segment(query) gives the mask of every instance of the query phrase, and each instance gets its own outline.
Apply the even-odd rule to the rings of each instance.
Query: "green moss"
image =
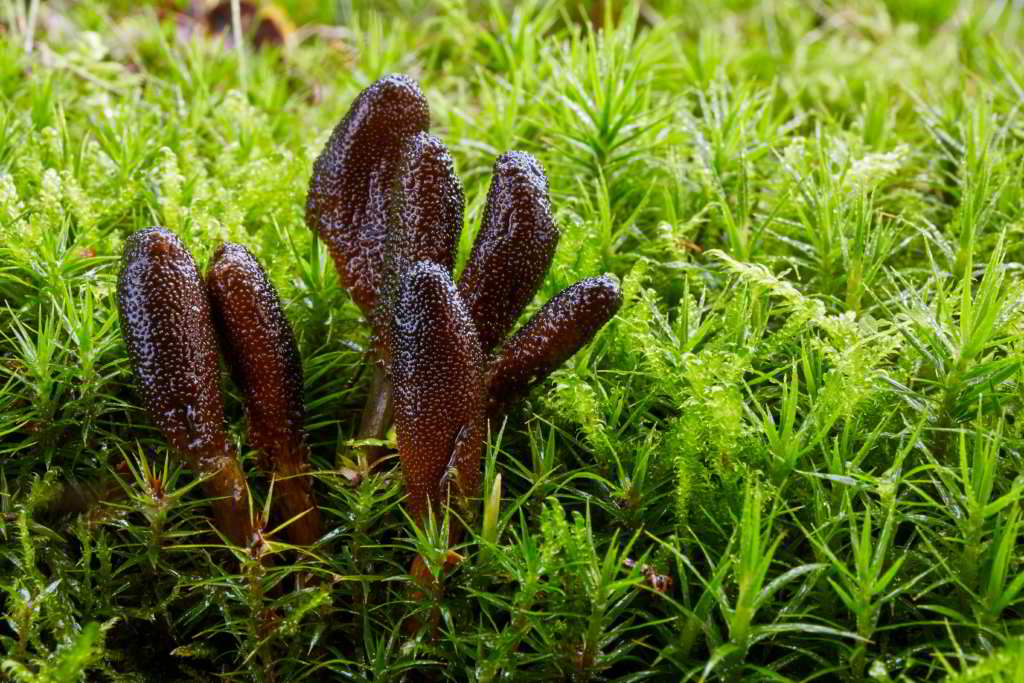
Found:
[[[1020,122],[1024,22],[1013,3],[959,2],[545,2],[289,2],[277,2],[301,28],[291,46],[232,50],[171,12],[121,2],[7,3],[0,45],[0,680],[485,680],[938,680],[1017,680],[1024,620],[1022,413],[1024,369],[1024,142]],[[487,481],[500,471],[503,492],[486,539],[469,534],[442,591],[418,600],[406,571],[416,550],[444,562],[444,534],[412,532],[402,511],[400,478],[387,470],[354,486],[340,474],[368,387],[368,331],[302,216],[311,163],[356,94],[380,74],[404,71],[420,79],[432,108],[432,128],[450,147],[468,199],[459,262],[464,262],[479,222],[494,156],[511,147],[531,151],[547,168],[562,241],[533,310],[568,283],[608,270],[622,279],[625,303],[614,321],[510,415],[491,445]],[[303,356],[309,439],[328,536],[301,553],[272,533],[268,565],[220,544],[192,473],[181,468],[140,407],[118,327],[114,286],[123,239],[153,223],[175,230],[204,266],[220,240],[241,241],[258,256],[281,295]],[[247,444],[238,392],[224,376],[228,420],[260,507],[272,493]]]

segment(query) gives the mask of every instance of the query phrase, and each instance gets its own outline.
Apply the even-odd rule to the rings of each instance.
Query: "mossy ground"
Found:
[[[291,48],[227,49],[222,38],[189,37],[166,4],[140,9],[127,2],[3,3],[0,57],[0,679],[17,680],[654,680],[1024,680],[1024,553],[1022,549],[1024,296],[1024,7],[1011,1],[649,2],[609,10],[574,2],[447,2],[301,3],[281,3],[300,28]],[[400,479],[391,471],[352,487],[339,475],[369,382],[366,327],[302,218],[311,163],[357,92],[382,74],[397,71],[418,77],[431,103],[433,128],[451,148],[468,197],[460,260],[464,260],[481,213],[491,163],[506,148],[526,149],[546,165],[562,237],[554,265],[534,308],[568,283],[606,270],[622,278],[626,301],[618,317],[511,415],[487,452],[485,492],[501,474],[501,509],[458,550],[466,559],[446,578],[444,596],[413,601],[406,572],[416,551],[441,557],[431,535],[414,536],[401,511]],[[240,241],[258,254],[280,291],[304,356],[309,433],[328,534],[304,559],[283,545],[270,568],[218,545],[203,501],[141,410],[119,332],[113,288],[124,236],[154,223],[176,231],[204,265],[220,240]],[[224,377],[231,429],[244,444],[244,421],[237,391]],[[269,495],[254,454],[242,448],[258,502]],[[297,592],[294,578],[305,571],[321,581]]]

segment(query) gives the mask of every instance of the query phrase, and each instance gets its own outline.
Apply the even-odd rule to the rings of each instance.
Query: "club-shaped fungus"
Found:
[[[161,228],[150,228],[132,234],[126,242],[117,286],[121,331],[135,373],[138,389],[148,414],[176,452],[182,455],[196,473],[206,478],[203,490],[212,498],[217,527],[232,542],[243,547],[252,543],[254,528],[250,517],[248,489],[240,465],[225,431],[216,342],[206,291],[192,256],[174,234]]]
[[[244,394],[249,444],[261,452],[266,469],[275,475],[273,502],[282,521],[294,520],[285,530],[294,544],[307,545],[315,543],[322,533],[319,510],[314,499],[304,432],[305,410],[302,398],[302,367],[293,332],[285,316],[277,293],[260,264],[244,246],[229,243],[221,246],[215,254],[207,273],[207,283],[214,320],[223,351],[235,381]]]

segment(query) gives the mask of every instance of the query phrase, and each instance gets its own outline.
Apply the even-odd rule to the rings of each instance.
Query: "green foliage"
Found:
[[[1024,422],[1024,136],[1021,129],[1024,22],[1015,3],[975,0],[818,2],[509,2],[469,0],[277,3],[300,27],[288,46],[232,48],[166,8],[93,1],[3,3],[0,49],[0,680],[732,680],[1019,681],[1024,674]],[[447,551],[447,518],[415,531],[402,511],[400,475],[388,468],[355,484],[340,474],[370,381],[367,326],[339,284],[327,251],[303,224],[304,198],[312,161],[358,90],[391,70],[411,73],[424,84],[436,131],[450,147],[468,199],[458,263],[462,264],[479,225],[493,159],[510,147],[534,153],[547,169],[562,242],[533,310],[568,283],[608,270],[622,279],[625,302],[617,317],[500,424],[492,425],[480,510],[453,558]],[[258,256],[281,295],[303,356],[310,447],[327,534],[312,548],[289,547],[267,510],[275,492],[247,446],[238,390],[224,379],[230,434],[238,441],[266,535],[259,549],[228,548],[214,531],[197,480],[171,453],[140,407],[120,336],[113,288],[123,238],[153,223],[175,230],[204,265],[220,240],[241,241]],[[417,553],[436,582],[426,589],[408,573]]]

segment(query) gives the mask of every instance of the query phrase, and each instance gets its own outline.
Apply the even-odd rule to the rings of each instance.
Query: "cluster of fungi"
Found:
[[[374,377],[357,436],[362,440],[383,438],[394,424],[409,516],[419,525],[449,505],[466,512],[480,485],[480,464],[490,421],[581,348],[616,312],[622,300],[617,281],[607,276],[584,279],[553,297],[516,333],[508,333],[541,286],[558,242],[544,171],[531,155],[510,151],[496,160],[481,225],[467,263],[456,283],[453,270],[464,210],[463,190],[445,145],[427,132],[430,116],[425,98],[413,79],[398,75],[382,78],[361,93],[333,132],[312,170],[305,220],[327,246],[342,281],[371,327]],[[204,480],[220,532],[234,544],[254,549],[260,541],[261,527],[251,514],[246,482],[233,446],[225,431],[217,352],[218,344],[244,397],[249,440],[275,478],[273,503],[292,544],[313,545],[322,535],[303,430],[302,371],[296,343],[277,294],[257,260],[241,245],[225,244],[218,248],[204,280],[182,241],[164,229],[150,228],[131,235],[124,250],[118,286],[121,327],[146,410],[169,443]],[[363,448],[359,459],[365,474],[384,454],[380,446]],[[452,524],[448,542],[458,541],[459,528]]]

